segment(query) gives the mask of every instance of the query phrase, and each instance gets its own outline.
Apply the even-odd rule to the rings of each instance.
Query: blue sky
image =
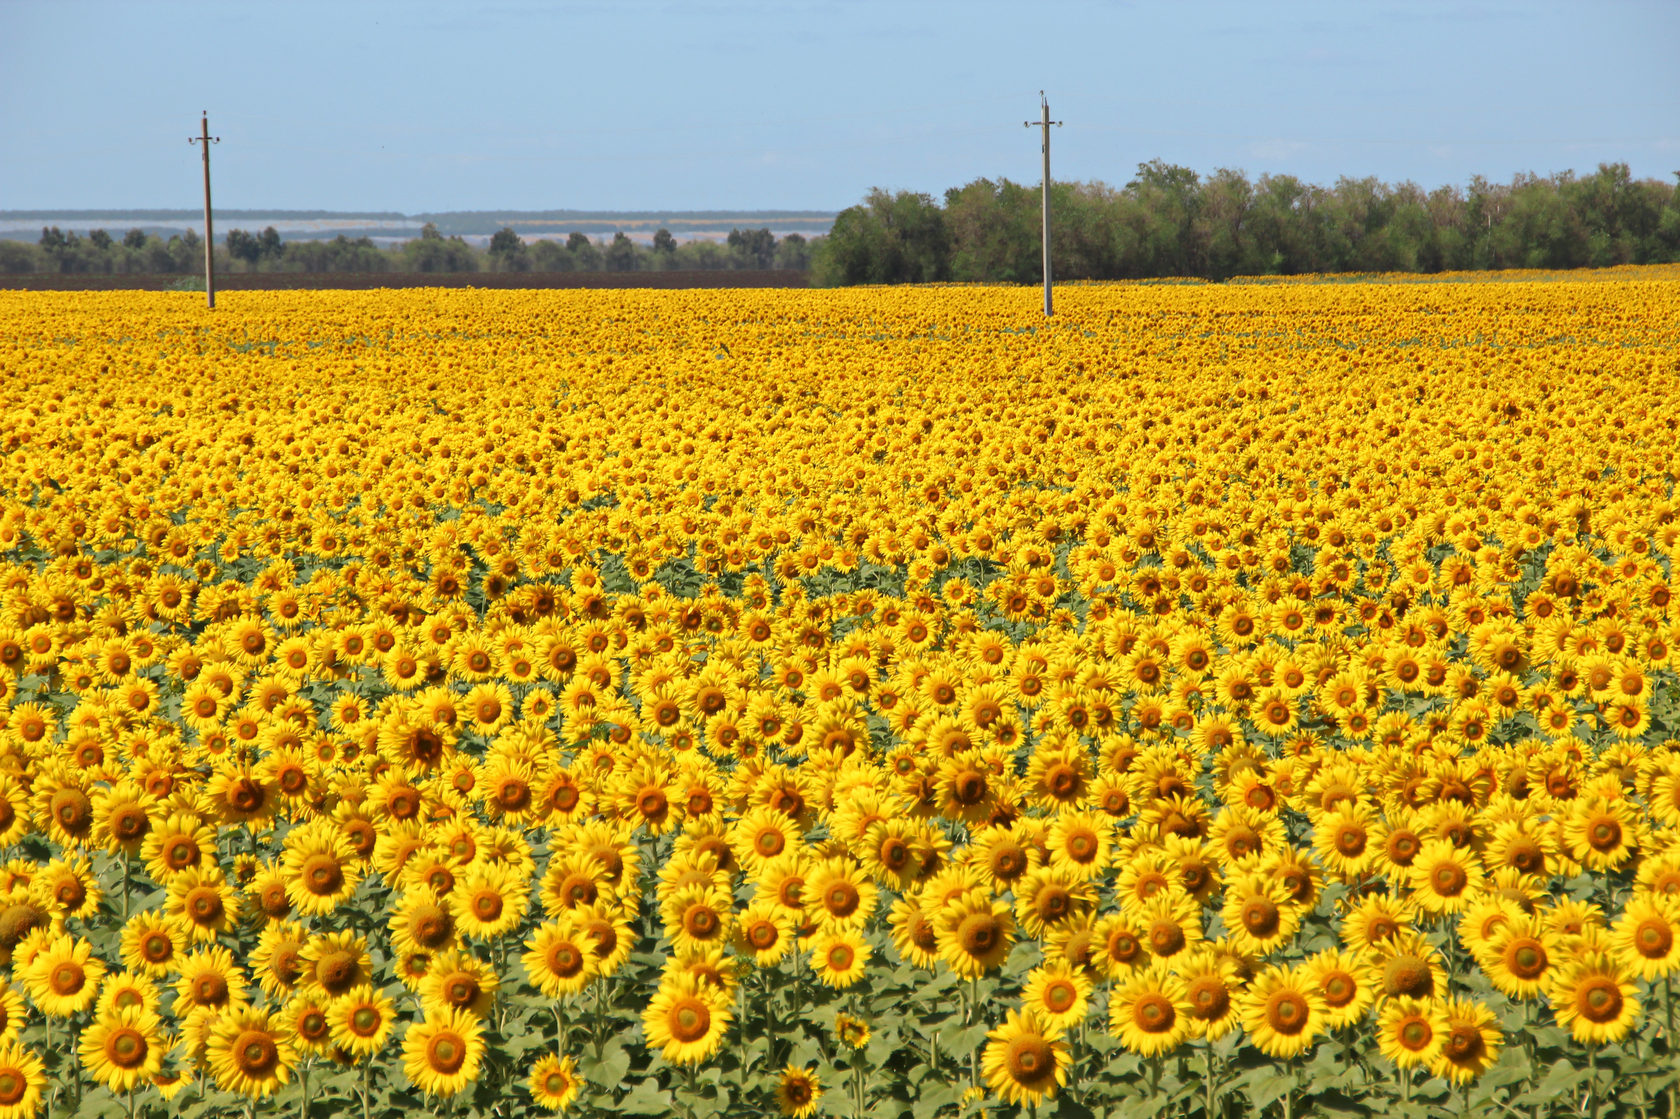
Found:
[[[217,208],[317,208],[334,210],[844,208],[876,185],[938,193],[982,175],[1032,181],[1039,175],[1038,138],[1020,123],[1036,115],[1041,87],[1064,125],[1052,139],[1056,178],[1125,183],[1140,162],[1158,157],[1208,173],[1222,165],[1331,183],[1342,174],[1435,185],[1628,161],[1636,177],[1666,177],[1680,168],[1680,3],[1675,0],[1315,0],[1299,3],[1085,0],[974,0],[498,2],[489,3],[221,0],[0,0],[0,209],[190,207],[199,203],[200,163],[185,139],[210,110]]]

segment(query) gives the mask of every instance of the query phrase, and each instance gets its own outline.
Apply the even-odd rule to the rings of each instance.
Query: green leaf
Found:
[[[1063,1092],[1058,1096],[1056,1106],[1052,1115],[1054,1119],[1095,1119],[1095,1113],[1089,1108],[1074,1100],[1070,1094]]]
[[[1261,1074],[1248,1082],[1246,1090],[1256,1109],[1263,1109],[1294,1088],[1296,1082],[1293,1074]]]
[[[959,1096],[958,1085],[949,1081],[937,1085],[922,1093],[912,1103],[912,1113],[915,1119],[933,1119],[943,1109],[957,1105]]]
[[[614,1038],[607,1042],[598,1060],[591,1051],[586,1050],[579,1060],[578,1067],[583,1076],[592,1083],[606,1087],[617,1085],[624,1081],[632,1060],[622,1038]]]
[[[639,1082],[625,1098],[617,1105],[617,1112],[627,1115],[666,1115],[672,1111],[672,1099],[670,1093],[659,1088],[657,1079],[650,1078]]]

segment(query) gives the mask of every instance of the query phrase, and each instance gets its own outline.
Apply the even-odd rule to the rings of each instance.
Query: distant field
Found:
[[[297,273],[236,273],[216,277],[218,290],[418,288],[422,287],[523,289],[574,288],[614,289],[619,288],[800,288],[808,286],[808,273],[791,270],[674,270],[651,272],[370,273],[366,272]],[[33,273],[29,274],[0,274],[0,290],[74,291],[79,290],[170,290],[185,277],[172,274],[80,274]]]

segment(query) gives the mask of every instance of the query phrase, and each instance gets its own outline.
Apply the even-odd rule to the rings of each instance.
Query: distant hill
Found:
[[[836,215],[830,211],[767,210],[652,211],[514,210],[418,213],[303,210],[218,209],[213,213],[218,236],[233,228],[255,232],[272,225],[285,240],[368,237],[381,242],[413,239],[428,221],[443,234],[481,243],[502,227],[512,227],[523,239],[564,238],[574,231],[599,239],[621,231],[633,239],[646,242],[661,228],[667,228],[678,241],[722,239],[733,229],[769,229],[779,237],[795,232],[808,237],[827,233]],[[35,241],[46,225],[80,233],[101,228],[118,236],[132,228],[166,237],[202,227],[202,210],[114,209],[106,210],[0,210],[0,238]]]

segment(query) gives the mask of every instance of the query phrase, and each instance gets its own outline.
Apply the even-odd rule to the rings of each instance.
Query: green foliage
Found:
[[[1209,176],[1156,159],[1141,165],[1122,190],[1102,183],[1051,183],[1053,276],[1064,280],[1190,277],[1223,280],[1235,275],[1592,267],[1680,261],[1680,194],[1673,185],[1655,180],[1633,181],[1626,163],[1602,164],[1591,177],[1520,175],[1504,186],[1475,177],[1467,190],[1343,177],[1331,188],[1312,186],[1285,174],[1250,180],[1243,171],[1222,167]],[[982,178],[946,192],[942,209],[923,196],[872,190],[864,202],[841,213],[815,266],[814,280],[822,285],[950,280],[1037,284],[1042,279],[1041,188]]]

